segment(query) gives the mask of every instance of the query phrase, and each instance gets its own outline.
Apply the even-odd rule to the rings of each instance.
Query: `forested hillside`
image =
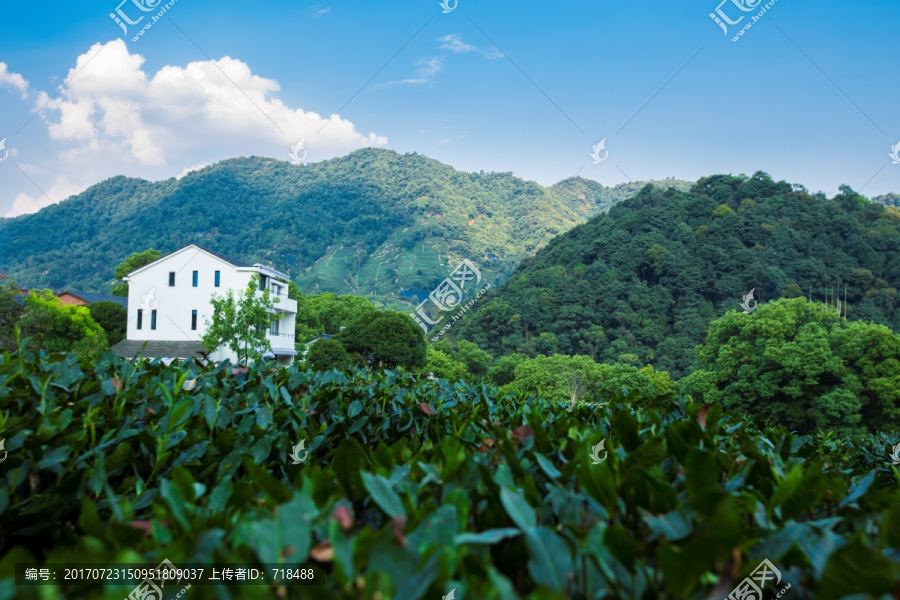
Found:
[[[118,177],[99,183],[83,193],[32,215],[0,220],[0,269],[26,286],[74,289],[108,293],[114,267],[131,254],[153,247],[165,254],[191,242],[252,262],[266,262],[290,274],[304,292],[330,292],[395,297],[402,289],[429,290],[447,275],[447,269],[466,257],[478,262],[489,282],[504,280],[521,259],[628,193],[626,185],[611,189],[586,179],[568,180],[553,191],[508,173],[465,173],[418,154],[401,155],[385,149],[363,149],[341,158],[303,166],[261,157],[231,159],[175,179],[156,182]]]
[[[834,199],[808,193],[802,186],[773,181],[766,173],[756,173],[752,178],[718,175],[702,179],[688,192],[646,187],[635,197],[552,241],[546,249],[525,260],[509,280],[464,319],[456,334],[495,354],[585,354],[598,360],[653,365],[681,378],[695,361],[694,352],[711,320],[731,310],[741,310],[741,299],[752,290],[759,304],[780,297],[809,297],[823,303],[827,292],[833,305],[836,285],[850,320],[872,320],[900,331],[900,298],[900,211],[869,201],[846,187]]]
[[[670,178],[662,180],[651,180],[644,182],[633,182],[620,184],[614,187],[607,187],[594,180],[578,177],[572,177],[555,184],[549,188],[552,193],[565,202],[565,204],[593,216],[605,211],[620,201],[633,197],[647,184],[666,189],[670,187],[683,191],[687,191],[691,189],[693,182]]]

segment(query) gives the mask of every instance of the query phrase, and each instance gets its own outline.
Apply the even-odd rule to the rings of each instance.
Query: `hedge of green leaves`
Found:
[[[136,364],[105,355],[97,363],[13,352],[0,360],[0,433],[10,454],[0,466],[0,598],[124,598],[130,590],[120,586],[84,590],[12,586],[14,562],[171,562],[323,563],[329,574],[325,587],[192,587],[186,598],[326,598],[436,600],[454,589],[456,599],[571,598],[722,598],[765,557],[780,569],[792,598],[889,597],[900,581],[900,490],[887,436],[848,440],[792,435],[786,430],[672,397],[614,397],[607,404],[570,406],[533,397],[500,396],[492,386],[437,383],[392,372],[315,373],[254,367]],[[304,438],[309,455],[305,463],[291,465],[290,448]],[[606,461],[593,465],[590,449],[605,438]]]

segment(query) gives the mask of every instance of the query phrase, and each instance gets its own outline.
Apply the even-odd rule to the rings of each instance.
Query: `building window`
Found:
[[[266,289],[266,286],[268,278],[265,274],[260,276],[259,284],[259,288],[261,291]]]
[[[271,288],[273,294],[277,295],[281,295],[282,293],[282,288],[281,286],[274,283],[272,283]]]
[[[192,280],[192,286],[194,287],[198,287],[198,271],[193,271]]]
[[[215,271],[215,287],[220,287],[220,271]]]
[[[272,321],[270,328],[270,334],[274,335],[278,335],[279,333],[279,321],[275,320],[277,321]]]
[[[175,285],[175,272],[169,272],[169,279],[168,283],[169,287],[174,287]]]
[[[137,329],[140,330],[142,329],[143,315],[143,310],[138,308],[137,313]]]
[[[156,311],[155,309],[151,311],[151,320],[150,329],[152,330],[156,330],[157,314],[157,309]]]
[[[191,329],[193,330],[197,330],[197,310],[192,310],[191,323]]]

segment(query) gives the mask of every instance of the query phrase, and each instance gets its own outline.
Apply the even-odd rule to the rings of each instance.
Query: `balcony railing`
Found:
[[[294,350],[294,333],[273,333],[269,330],[268,337],[273,350]]]
[[[297,308],[297,301],[288,297],[288,293],[277,293],[273,290],[270,289],[269,291],[272,298],[276,300],[273,307],[275,312],[296,312]],[[256,292],[261,296],[263,293],[262,289]]]

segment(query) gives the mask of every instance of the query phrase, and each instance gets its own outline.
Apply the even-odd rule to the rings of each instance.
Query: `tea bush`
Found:
[[[256,598],[437,599],[455,589],[456,599],[723,598],[766,557],[780,570],[791,598],[890,597],[900,580],[900,490],[886,435],[838,439],[824,434],[796,436],[781,427],[671,396],[616,395],[597,405],[559,403],[519,392],[502,394],[492,386],[417,380],[408,373],[365,370],[314,372],[253,366],[133,363],[107,353],[94,362],[61,355],[38,357],[22,349],[0,358],[0,438],[5,438],[8,457],[0,466],[0,598],[125,598],[129,587],[14,587],[12,575],[15,562],[175,563],[321,563],[329,574],[325,587],[194,586],[187,598]],[[299,441],[306,440],[307,460],[295,466],[289,455]],[[602,439],[608,456],[595,465],[590,453]]]

